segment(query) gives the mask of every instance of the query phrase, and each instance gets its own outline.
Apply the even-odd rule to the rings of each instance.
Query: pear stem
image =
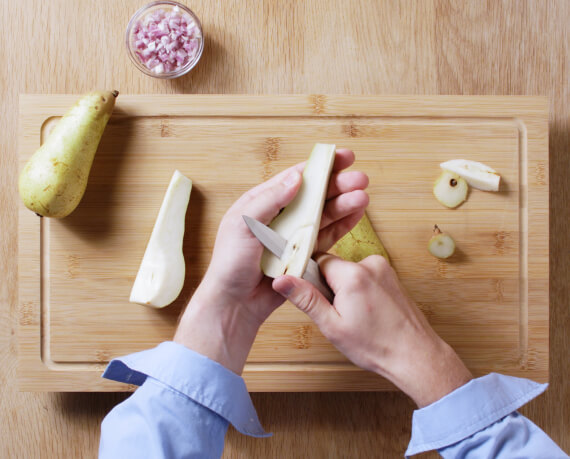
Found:
[[[442,233],[442,232],[437,225],[436,223],[434,226],[434,227],[433,231],[434,235],[438,235]]]

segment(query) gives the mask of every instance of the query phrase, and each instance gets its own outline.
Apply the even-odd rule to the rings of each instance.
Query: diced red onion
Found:
[[[193,18],[187,13],[183,12],[176,6],[169,11],[158,9],[148,14],[143,20],[136,23],[133,30],[133,46],[136,55],[142,64],[157,74],[174,72],[185,66],[196,58],[199,48],[199,44],[202,37],[199,29]]]

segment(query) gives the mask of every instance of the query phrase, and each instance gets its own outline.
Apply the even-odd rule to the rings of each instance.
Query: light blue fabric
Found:
[[[219,458],[223,452],[224,439],[229,423],[242,433],[256,437],[270,437],[261,426],[244,382],[242,378],[219,364],[174,342],[164,342],[155,348],[112,360],[102,376],[117,381],[141,386],[133,395],[113,409],[102,422],[99,454],[100,458]]]
[[[214,361],[173,342],[165,342],[155,348],[113,360],[102,375],[106,378],[141,386],[133,395],[113,409],[103,420],[99,453],[101,458],[219,458],[223,451],[224,439],[229,423],[242,433],[256,437],[270,436],[262,428],[242,378]],[[431,405],[413,413],[412,436],[406,455],[411,455],[437,448],[444,458],[550,458],[567,457],[546,434],[515,410],[544,391],[548,387],[528,380],[492,374],[472,381]]]
[[[529,380],[492,373],[473,380],[430,405],[414,412],[412,422],[412,436],[406,453],[406,457],[435,449],[445,458],[506,458],[546,458],[551,459],[568,457],[548,436],[528,419],[516,412],[517,409],[546,390],[548,384],[539,384]]]

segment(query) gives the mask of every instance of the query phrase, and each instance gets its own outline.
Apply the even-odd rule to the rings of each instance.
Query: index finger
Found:
[[[349,167],[354,163],[355,159],[355,155],[353,151],[349,149],[343,148],[339,148],[341,149],[336,149],[336,153],[335,160],[333,167],[333,171],[336,172],[340,171]]]
[[[344,260],[337,256],[327,253],[318,253],[314,258],[318,264],[321,272],[325,278],[328,284],[335,293],[336,294],[340,289],[342,284],[346,282],[346,279],[355,276],[358,267],[356,263],[351,262]]]

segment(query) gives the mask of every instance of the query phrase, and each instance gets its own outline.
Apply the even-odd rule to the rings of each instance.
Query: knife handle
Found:
[[[334,299],[334,294],[326,282],[321,273],[319,268],[318,263],[311,258],[308,263],[305,271],[302,278],[306,280],[315,286],[324,297],[332,304]]]

